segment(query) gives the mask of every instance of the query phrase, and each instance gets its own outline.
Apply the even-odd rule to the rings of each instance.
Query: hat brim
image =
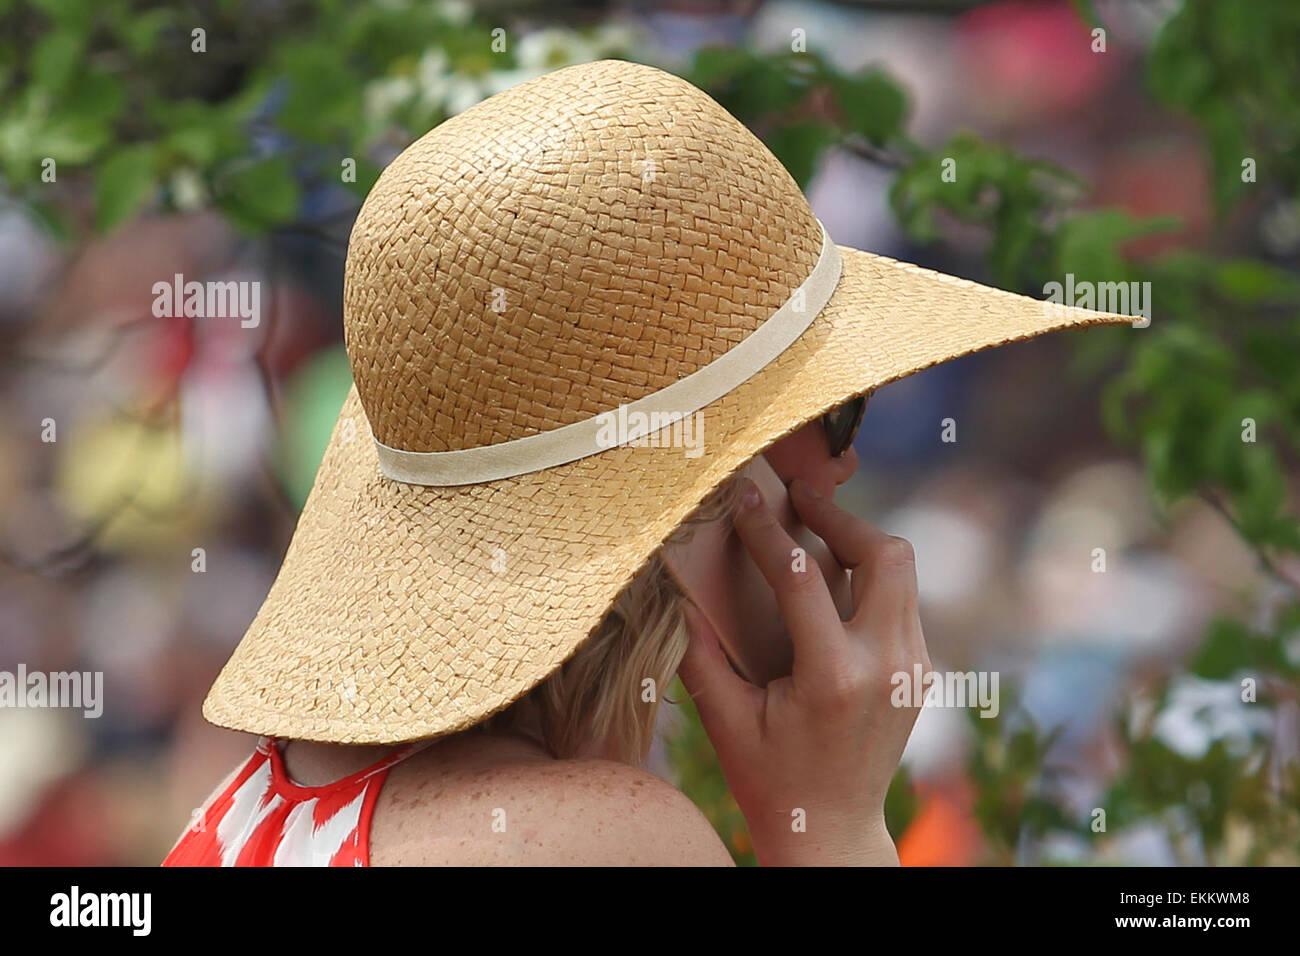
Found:
[[[279,574],[263,606],[206,697],[202,714],[217,726],[250,733],[340,743],[398,743],[461,731],[507,706],[555,671],[591,634],[625,587],[665,540],[720,484],[771,444],[852,397],[950,359],[1057,330],[1095,324],[1131,324],[1134,317],[1076,309],[1053,310],[1043,302],[842,246],[843,274],[826,308],[792,346],[751,379],[703,409],[703,454],[691,458],[683,448],[624,446],[546,470],[478,485],[451,487],[410,486],[384,477],[355,386],[345,402]]]

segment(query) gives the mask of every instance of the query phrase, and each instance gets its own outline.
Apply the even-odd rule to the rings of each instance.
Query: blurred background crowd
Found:
[[[365,81],[333,77],[326,33],[309,42],[258,25],[283,5],[251,0],[159,16],[151,4],[88,5],[75,15],[158,23],[139,43],[173,88],[168,103],[231,103],[257,159],[285,159],[257,181],[286,207],[221,202],[198,141],[208,119],[172,123],[169,150],[195,162],[156,161],[141,185],[127,163],[99,193],[76,177],[77,156],[102,157],[108,145],[70,124],[67,171],[46,188],[61,222],[15,184],[24,129],[31,158],[54,150],[8,106],[0,118],[6,188],[0,224],[0,669],[103,671],[105,708],[97,720],[69,710],[0,708],[0,864],[157,864],[217,781],[250,752],[253,739],[206,725],[199,710],[207,689],[268,592],[350,378],[341,338],[342,260],[368,168],[379,169],[413,136],[502,88],[568,63],[619,55],[709,81],[728,61],[711,51],[742,51],[756,63],[789,55],[801,29],[808,49],[844,76],[885,75],[906,94],[905,129],[917,150],[938,149],[960,130],[1074,174],[1089,208],[1172,218],[1178,225],[1124,246],[1138,261],[1207,246],[1294,273],[1300,220],[1263,205],[1226,222],[1216,210],[1216,147],[1193,121],[1157,104],[1150,91],[1148,53],[1183,5],[1170,2],[722,2],[527,4],[402,3],[436,18],[409,50],[354,65]],[[1114,354],[1090,357],[1077,337],[1057,335],[958,360],[881,389],[873,398],[856,446],[862,463],[844,505],[916,546],[923,623],[937,669],[999,671],[1003,701],[996,719],[940,708],[922,712],[890,800],[891,823],[904,863],[1300,863],[1295,621],[1259,691],[1267,706],[1243,703],[1236,656],[1220,667],[1206,657],[1275,625],[1300,576],[1293,555],[1266,559],[1209,497],[1153,497],[1148,446],[1118,440],[1103,424],[1103,394],[1138,329],[1118,329]],[[890,192],[910,161],[886,136],[805,146],[800,125],[770,126],[741,113],[793,168],[835,241],[992,283],[1000,279],[987,230],[950,216],[934,243],[909,228]],[[651,765],[698,798],[740,861],[752,863],[744,831],[688,706],[666,708]],[[261,281],[261,323],[154,317],[152,285],[174,276]],[[69,24],[50,2],[7,13],[11,42],[44,51],[5,78],[11,106],[60,53],[43,39]],[[339,181],[337,153],[302,141],[297,113],[327,114],[334,96],[354,104],[361,186]],[[205,74],[157,51],[169,42],[191,50],[190,20],[207,25]],[[761,112],[784,93],[721,78],[716,92]],[[60,82],[75,83],[85,48],[113,68],[103,23],[90,32]],[[317,77],[319,101],[290,83],[247,81],[263,67]],[[504,27],[509,55],[498,65],[490,54],[493,28]],[[115,112],[110,135],[128,137],[137,118]],[[106,188],[124,204],[105,224]],[[1283,459],[1284,503],[1296,489]],[[1163,322],[1157,285],[1152,328]]]

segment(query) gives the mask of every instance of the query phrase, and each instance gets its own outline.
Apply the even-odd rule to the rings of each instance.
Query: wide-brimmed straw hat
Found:
[[[560,667],[595,629],[625,586],[700,503],[759,452],[839,404],[939,362],[1052,330],[1133,318],[1058,307],[832,243],[791,176],[755,136],[701,90],[659,69],[603,60],[560,70],[501,93],[438,126],[406,149],[378,178],[352,229],[345,272],[343,329],[354,378],[278,577],[263,606],[209,693],[202,712],[216,725],[251,733],[345,743],[395,743],[459,731],[504,708]]]

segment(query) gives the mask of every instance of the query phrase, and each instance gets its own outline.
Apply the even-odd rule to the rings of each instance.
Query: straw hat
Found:
[[[209,693],[202,712],[216,725],[252,733],[344,743],[395,743],[462,730],[510,704],[557,669],[595,629],[620,592],[663,542],[717,486],[775,441],[852,397],[950,358],[1059,328],[1133,319],[1078,310],[1052,313],[1041,302],[831,243],[791,176],[757,138],[701,90],[656,68],[605,60],[560,70],[494,96],[421,137],[383,171],[352,229],[345,271],[344,330],[354,379],[278,577],[263,606]],[[686,414],[696,424],[703,454],[661,440],[679,426],[644,437],[647,428]]]

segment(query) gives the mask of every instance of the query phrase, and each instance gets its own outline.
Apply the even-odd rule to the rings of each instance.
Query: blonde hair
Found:
[[[483,732],[521,731],[534,737],[556,758],[569,758],[596,741],[609,741],[618,760],[638,764],[645,760],[651,746],[660,698],[677,671],[689,642],[683,611],[683,593],[657,550],[642,570],[631,581],[587,641],[558,670],[510,706],[476,725]],[[697,526],[732,513],[741,484],[734,478],[715,491],[670,537],[667,543],[684,543],[692,537]],[[647,677],[654,680],[655,692],[651,701],[642,701],[642,683]]]

